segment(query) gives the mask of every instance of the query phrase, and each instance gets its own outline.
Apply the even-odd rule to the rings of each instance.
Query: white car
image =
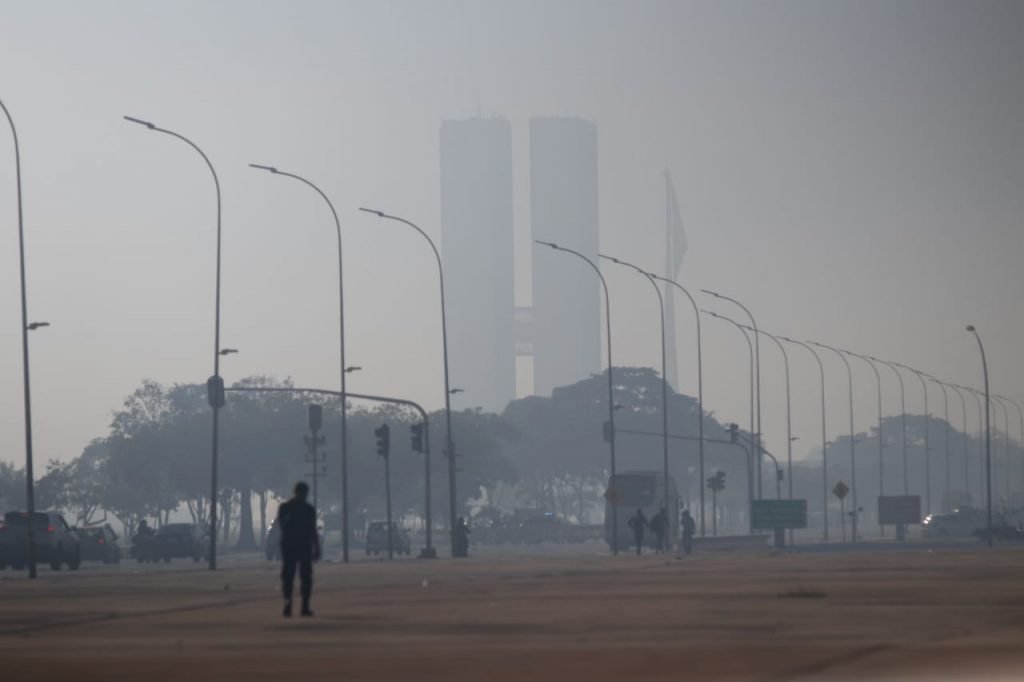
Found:
[[[951,513],[935,514],[928,515],[922,523],[922,537],[928,539],[955,538],[971,538],[976,530],[985,525],[985,521],[976,510],[965,509],[955,511]]]

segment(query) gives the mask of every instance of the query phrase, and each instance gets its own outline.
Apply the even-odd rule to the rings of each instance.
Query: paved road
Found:
[[[42,573],[38,582],[0,573],[0,652],[4,680],[337,680],[486,680],[490,682],[553,680],[1001,680],[1024,679],[1024,550],[936,550],[830,555],[760,553],[704,555],[681,560],[654,555],[613,557],[578,546],[573,554],[544,547],[537,556],[486,556],[460,561],[361,561],[347,566],[329,563],[318,566],[315,619],[281,619],[275,565],[239,555],[238,565],[212,574],[185,563],[137,569],[133,564],[76,572]]]

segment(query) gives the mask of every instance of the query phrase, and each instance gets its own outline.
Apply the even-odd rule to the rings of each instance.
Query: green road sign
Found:
[[[807,501],[803,499],[795,500],[753,500],[752,505],[752,524],[754,529],[795,529],[807,527]]]

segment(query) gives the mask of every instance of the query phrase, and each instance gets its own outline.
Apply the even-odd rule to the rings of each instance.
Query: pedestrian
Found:
[[[659,553],[664,553],[666,549],[665,541],[667,534],[669,523],[665,508],[661,508],[659,512],[651,518],[649,524],[652,531],[655,535],[656,543],[656,551]]]
[[[455,529],[453,533],[453,556],[460,558],[468,557],[469,547],[469,536],[471,532],[464,518],[458,517]]]
[[[283,613],[286,618],[292,616],[292,598],[295,573],[298,568],[302,603],[301,615],[308,617],[313,615],[310,605],[313,578],[312,573],[312,563],[320,557],[320,544],[317,529],[317,513],[315,507],[307,502],[309,488],[306,483],[299,481],[294,488],[294,497],[280,505],[275,524],[280,530],[280,548],[283,561],[282,572],[282,586],[285,603]]]
[[[628,526],[633,530],[636,546],[636,552],[639,557],[642,551],[645,529],[649,526],[649,522],[645,516],[642,509],[638,508],[636,514],[628,520]]]
[[[693,546],[693,538],[696,530],[694,520],[688,509],[684,509],[681,516],[682,544],[683,550],[686,555],[691,554]]]

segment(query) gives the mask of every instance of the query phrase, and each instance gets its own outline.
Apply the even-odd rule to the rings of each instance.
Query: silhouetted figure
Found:
[[[656,543],[656,552],[663,553],[666,549],[665,541],[669,526],[669,522],[665,508],[661,508],[659,512],[651,518],[649,525],[652,531],[655,535]]]
[[[628,520],[628,526],[633,530],[636,546],[636,551],[637,555],[641,555],[645,530],[650,525],[642,510],[638,508],[636,514]]]
[[[294,486],[294,497],[280,505],[275,524],[280,530],[280,545],[283,562],[282,573],[282,585],[285,602],[283,613],[285,617],[291,617],[293,586],[296,568],[299,572],[302,603],[301,616],[313,616],[310,605],[313,578],[312,571],[312,563],[320,556],[320,546],[317,528],[317,518],[316,509],[306,501],[309,489],[305,482],[299,482]]]
[[[139,523],[136,534],[138,538],[139,537],[146,538],[154,536],[154,531],[149,527],[147,521],[143,518]]]
[[[453,557],[468,557],[469,547],[469,540],[470,530],[464,518],[460,516],[457,520],[456,526],[453,532]]]
[[[689,511],[684,509],[681,518],[682,540],[682,547],[685,554],[687,555],[691,554],[693,546],[693,539],[696,529],[694,520]]]

